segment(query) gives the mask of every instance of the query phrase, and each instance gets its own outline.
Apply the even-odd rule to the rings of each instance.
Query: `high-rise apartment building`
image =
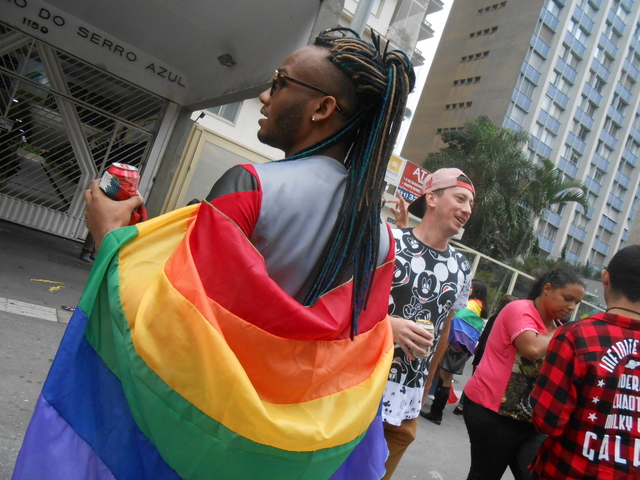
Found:
[[[589,207],[587,211],[575,203],[556,205],[539,221],[536,229],[540,246],[545,254],[557,259],[564,250],[567,261],[604,267],[612,255],[627,243],[640,199],[638,157],[640,153],[640,113],[638,108],[640,56],[640,0],[455,0],[402,152],[403,157],[418,163],[443,146],[439,133],[461,128],[468,119],[486,115],[497,125],[532,133],[527,152],[533,162],[543,157],[551,159],[566,177],[583,181],[589,189]]]

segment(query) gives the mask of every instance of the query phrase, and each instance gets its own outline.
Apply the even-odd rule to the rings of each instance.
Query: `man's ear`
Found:
[[[434,208],[436,205],[436,199],[437,195],[433,192],[427,192],[425,195],[425,200],[427,204],[427,208],[428,207]]]
[[[333,115],[338,113],[336,108],[337,104],[335,97],[331,96],[324,96],[318,103],[314,112],[315,121],[319,121],[327,119]]]
[[[601,279],[603,286],[606,290],[610,285],[610,276],[609,272],[605,269],[601,269]]]

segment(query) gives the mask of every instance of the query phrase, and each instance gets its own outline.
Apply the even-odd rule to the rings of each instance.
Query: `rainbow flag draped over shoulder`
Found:
[[[106,236],[82,297],[69,324],[36,407],[14,470],[14,480],[147,479],[380,479],[387,455],[379,408],[393,352],[392,332],[385,318],[394,263],[393,251],[378,269],[368,308],[359,319],[360,336],[349,340],[351,287],[350,281],[326,294],[312,307],[304,307],[287,295],[267,276],[264,261],[239,228],[212,205],[205,203],[181,209],[135,226],[118,229]]]

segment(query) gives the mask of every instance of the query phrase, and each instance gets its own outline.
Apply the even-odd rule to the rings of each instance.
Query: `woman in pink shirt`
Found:
[[[542,441],[531,422],[530,394],[536,379],[550,340],[562,319],[569,315],[576,307],[584,295],[584,285],[576,273],[569,269],[561,268],[546,272],[534,282],[526,300],[517,300],[505,306],[498,316],[487,341],[485,352],[479,365],[464,389],[465,398],[464,418],[471,444],[471,466],[467,480],[499,480],[509,465],[516,480],[529,479],[528,467]]]

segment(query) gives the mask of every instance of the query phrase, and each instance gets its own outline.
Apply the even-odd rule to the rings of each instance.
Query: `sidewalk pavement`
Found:
[[[72,312],[65,310],[62,306],[73,307],[77,304],[92,265],[83,262],[78,258],[82,244],[4,221],[0,221],[0,403],[2,407],[0,418],[0,480],[9,479],[27,426],[43,383]]]
[[[0,417],[0,480],[10,479],[16,457],[32,412],[71,313],[62,306],[74,307],[79,299],[92,266],[78,259],[82,244],[4,221],[0,221],[0,403],[3,408]],[[466,478],[470,462],[468,438],[462,417],[451,414],[455,405],[447,405],[443,422],[440,427],[420,417],[417,438],[409,448],[394,475],[394,480],[462,480]],[[458,396],[471,373],[471,365],[469,361],[464,374],[455,378],[454,388]],[[514,479],[508,471],[503,478],[507,480]]]

